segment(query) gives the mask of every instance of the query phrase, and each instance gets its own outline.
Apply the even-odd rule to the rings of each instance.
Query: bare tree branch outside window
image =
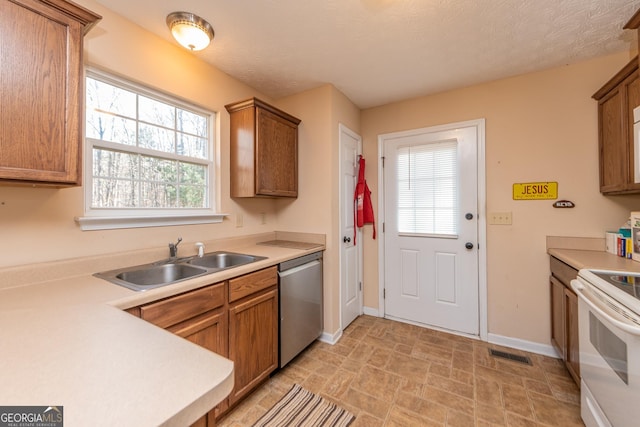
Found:
[[[135,90],[96,76],[87,76],[86,81],[86,137],[92,144],[92,187],[91,208],[143,209],[149,208],[158,209],[209,208],[210,141],[209,128],[210,116],[190,110],[178,102],[173,103],[161,97],[155,98],[147,93],[141,94]]]

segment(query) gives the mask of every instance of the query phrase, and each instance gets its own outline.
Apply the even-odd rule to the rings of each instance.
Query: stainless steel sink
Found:
[[[215,252],[206,254],[202,257],[195,257],[189,260],[187,264],[219,270],[233,267],[253,262],[265,258],[251,255],[226,252]]]
[[[171,283],[207,273],[205,269],[198,268],[181,264],[166,264],[129,271],[125,271],[116,275],[118,279],[141,286],[151,286],[161,284]]]
[[[172,258],[154,263],[97,273],[93,275],[136,291],[142,291],[168,285],[192,278],[213,273],[264,259],[264,257],[228,252],[214,252],[205,254],[201,257],[196,256],[176,259]]]

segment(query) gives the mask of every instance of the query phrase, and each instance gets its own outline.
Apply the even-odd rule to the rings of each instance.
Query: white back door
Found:
[[[476,126],[458,128],[429,128],[382,136],[384,163],[384,219],[385,223],[384,242],[384,309],[386,317],[433,326],[467,334],[479,335],[479,288],[477,244],[478,240],[478,190],[477,186],[478,160],[478,139]]]

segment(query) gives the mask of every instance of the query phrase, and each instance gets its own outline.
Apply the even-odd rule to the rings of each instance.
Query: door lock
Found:
[[[346,243],[347,243],[351,242],[351,238],[346,236],[343,237],[343,242]]]
[[[465,248],[468,249],[473,249],[474,245],[472,244],[474,243],[468,242],[465,244]]]
[[[465,216],[466,219],[468,220],[472,220],[474,216],[473,215],[472,213],[467,213]]]

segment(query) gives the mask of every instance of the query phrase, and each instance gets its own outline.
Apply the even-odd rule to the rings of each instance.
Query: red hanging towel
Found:
[[[376,232],[374,214],[371,199],[371,193],[366,182],[365,175],[365,159],[360,155],[359,166],[359,173],[358,180],[355,191],[354,199],[356,203],[355,216],[355,223],[357,227],[362,227],[366,224],[373,224],[373,239],[376,239]],[[354,228],[354,246],[356,242],[356,231]]]

